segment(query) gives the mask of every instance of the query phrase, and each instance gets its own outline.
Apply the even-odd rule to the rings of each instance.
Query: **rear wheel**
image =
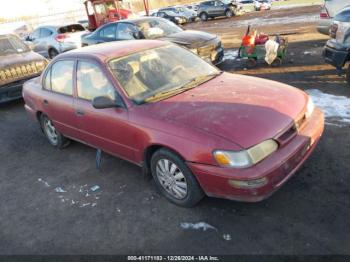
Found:
[[[169,201],[177,205],[185,207],[191,207],[197,204],[204,196],[204,194],[196,179],[184,161],[176,154],[166,149],[160,149],[153,154],[151,161],[151,165],[152,175],[159,190]]]
[[[40,117],[40,123],[43,131],[50,144],[55,147],[61,149],[69,145],[70,141],[70,140],[65,137],[59,132],[57,131],[52,122],[46,115],[42,114]]]
[[[202,21],[207,21],[208,19],[208,15],[204,12],[200,14],[200,17]]]
[[[49,58],[52,59],[58,55],[59,54],[58,51],[52,48],[49,50]]]

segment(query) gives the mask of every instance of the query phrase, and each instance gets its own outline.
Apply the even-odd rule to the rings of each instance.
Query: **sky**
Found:
[[[51,13],[58,13],[67,11],[72,10],[78,10],[83,8],[83,4],[84,0],[0,0],[0,17],[7,19],[15,18],[23,16],[32,16],[41,15],[39,16],[47,15]]]

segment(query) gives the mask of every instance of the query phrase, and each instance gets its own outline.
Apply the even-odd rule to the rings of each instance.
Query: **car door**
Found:
[[[226,7],[226,6],[223,2],[219,1],[215,1],[214,6],[215,4],[215,12],[216,16],[221,16],[225,15]]]
[[[105,26],[99,30],[98,37],[96,40],[96,44],[107,42],[115,41],[118,40],[116,35],[117,29],[117,24],[112,24]]]
[[[28,39],[28,40],[32,42],[33,46],[33,51],[34,51],[46,57],[48,56],[47,49],[45,49],[42,45],[40,37],[41,28],[38,28],[32,33]]]
[[[134,151],[132,129],[128,122],[128,112],[126,108],[119,108],[95,109],[92,105],[92,101],[95,97],[102,96],[106,96],[112,99],[116,98],[116,90],[112,83],[105,73],[101,68],[100,64],[91,60],[79,60],[77,67],[77,79],[76,83],[77,96],[75,106],[76,114],[78,118],[79,127],[83,134],[84,141],[92,146],[133,162],[135,156]]]
[[[75,115],[74,98],[73,99],[74,91],[74,77],[75,61],[68,59],[66,60],[59,60],[56,62],[45,72],[43,84],[44,90],[43,88],[42,102],[45,114],[51,119],[58,130],[65,135],[74,138],[78,138],[79,136],[76,114]]]

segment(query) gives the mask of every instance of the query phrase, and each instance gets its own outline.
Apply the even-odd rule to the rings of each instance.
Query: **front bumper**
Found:
[[[221,46],[217,48],[210,52],[210,54],[198,54],[201,58],[207,61],[213,63],[211,64],[217,65],[223,62],[224,54],[224,50]]]
[[[338,70],[342,69],[347,61],[349,60],[350,56],[350,48],[335,42],[335,40],[329,40],[326,45],[323,52],[323,56],[326,62],[332,65],[338,69]]]
[[[25,79],[14,82],[7,84],[4,86],[0,86],[0,103],[4,103],[22,98],[22,91],[23,85],[26,81],[30,79],[30,78],[26,78],[28,79]],[[34,75],[36,76],[30,77],[33,78],[37,76],[38,75]]]
[[[314,114],[306,121],[308,121],[291,141],[287,144],[278,149],[275,153],[253,167],[245,169],[236,169],[192,163],[188,163],[189,167],[195,175],[205,193],[210,196],[248,202],[257,202],[266,199],[282,186],[302,165],[314,150],[324,130],[324,115],[319,109],[315,109]],[[263,178],[267,179],[267,183],[261,187],[252,189],[235,188],[229,184],[229,180],[242,181],[248,181],[257,180]]]

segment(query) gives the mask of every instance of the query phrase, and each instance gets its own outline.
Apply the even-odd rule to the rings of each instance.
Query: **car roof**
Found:
[[[134,53],[167,45],[169,43],[165,41],[153,40],[126,40],[124,41],[118,41],[105,43],[81,48],[70,51],[57,56],[58,59],[67,58],[73,58],[82,57],[80,58],[89,57],[93,57],[105,62],[106,59],[122,57]]]
[[[108,24],[123,23],[123,22],[130,23],[135,23],[148,21],[153,20],[163,20],[164,18],[148,16],[144,16],[146,17],[133,18],[129,19],[125,19],[113,22],[108,23]],[[159,11],[161,11],[160,9]]]

